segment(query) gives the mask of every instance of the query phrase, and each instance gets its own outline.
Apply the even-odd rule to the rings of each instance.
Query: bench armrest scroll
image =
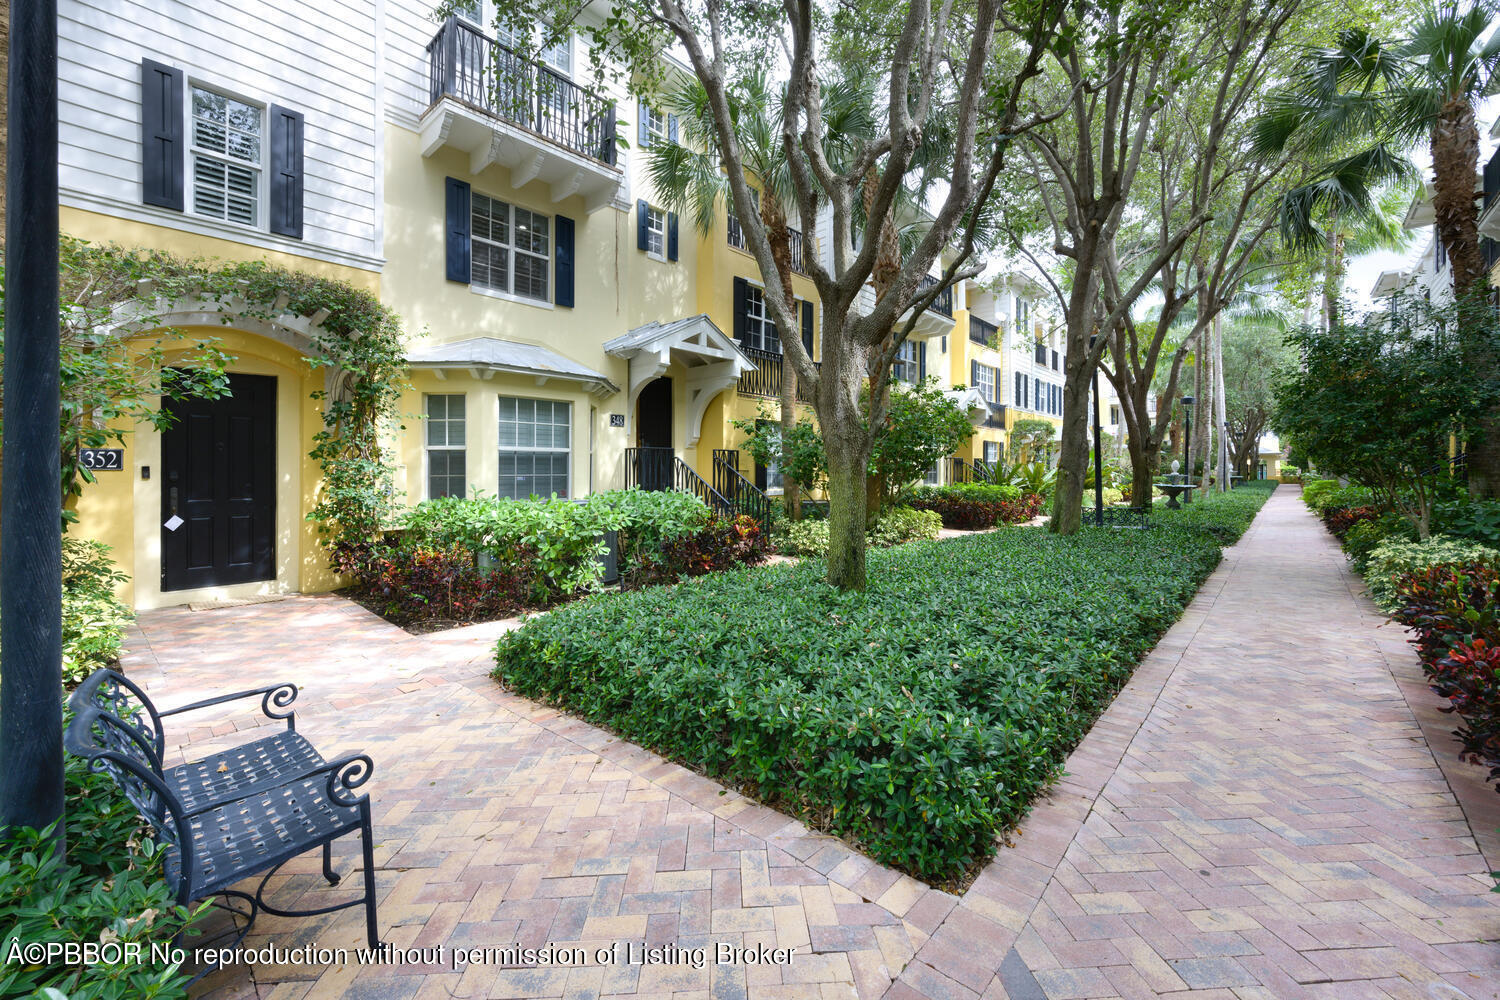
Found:
[[[294,684],[283,683],[277,685],[227,694],[159,712],[159,716],[163,718],[215,706],[237,700],[258,696],[262,699],[261,710],[267,718],[287,721],[289,730],[295,730],[295,711],[287,707],[297,698],[298,690]]]

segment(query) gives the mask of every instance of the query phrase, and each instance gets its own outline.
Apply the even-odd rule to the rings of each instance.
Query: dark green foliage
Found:
[[[1500,501],[1488,501],[1472,500],[1466,497],[1442,501],[1435,505],[1433,531],[1469,539],[1500,549]]]
[[[1355,522],[1343,535],[1343,548],[1356,572],[1364,573],[1370,555],[1377,546],[1390,539],[1417,540],[1409,520],[1398,514],[1387,512],[1375,518]]]
[[[966,483],[939,487],[919,487],[914,490],[909,504],[915,509],[932,511],[941,515],[944,528],[964,530],[983,530],[1005,523],[1024,523],[1037,515],[1043,501],[1040,495],[1023,493],[1018,486],[977,483]]]
[[[699,576],[741,565],[754,565],[765,561],[769,549],[770,541],[762,525],[751,516],[741,515],[731,520],[715,517],[704,527],[694,532],[678,535],[663,542],[656,550],[640,549],[634,562],[630,563],[627,582],[633,587],[651,583],[671,583],[685,577]]]
[[[1238,535],[1269,493],[1242,490],[1201,502],[1192,514],[1160,513],[1148,532],[1085,529],[1071,538],[1038,531],[1000,532],[951,541],[915,543],[872,553],[867,591],[843,593],[825,583],[820,562],[717,574],[667,588],[592,597],[534,620],[499,641],[495,677],[520,693],[548,700],[856,842],[876,859],[930,880],[953,878],[992,856],[996,835],[1020,819],[1095,718],[1219,560],[1219,538]]]
[[[64,535],[62,541],[62,601],[63,681],[68,686],[76,685],[96,669],[118,660],[123,640],[123,631],[133,617],[132,611],[114,597],[114,587],[129,579],[111,559],[109,547],[99,542]]]
[[[161,877],[161,862],[140,826],[135,809],[123,797],[112,780],[89,772],[83,761],[70,757],[65,764],[67,859],[62,863],[39,832],[21,829],[0,843],[0,949],[8,955],[14,943],[93,942],[108,940],[142,944],[142,960],[82,965],[7,963],[0,967],[0,997],[33,996],[46,986],[60,990],[72,1000],[107,998],[114,1000],[185,997],[187,975],[174,966],[151,961],[150,942],[165,944],[194,919],[178,905]]]

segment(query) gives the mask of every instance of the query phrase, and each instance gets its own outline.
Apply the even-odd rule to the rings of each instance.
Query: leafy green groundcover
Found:
[[[1069,539],[1029,528],[870,552],[869,591],[844,595],[824,584],[820,562],[717,574],[672,587],[590,598],[549,613],[500,639],[494,677],[523,694],[557,703],[636,742],[745,788],[747,792],[856,842],[875,859],[934,882],[954,878],[992,855],[997,834],[1018,821],[1143,655],[1173,621],[1220,558],[1219,545],[1241,534],[1270,491],[1245,489],[1196,503],[1192,512],[1157,512],[1151,531],[1088,529]]]

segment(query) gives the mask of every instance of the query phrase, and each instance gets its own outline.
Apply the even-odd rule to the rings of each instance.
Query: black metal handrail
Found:
[[[612,166],[616,164],[616,112],[614,103],[543,65],[523,57],[456,17],[449,17],[428,44],[430,101],[450,96],[527,129],[564,148]]]
[[[635,447],[625,449],[625,488],[639,487],[644,490],[662,492],[673,491],[693,494],[706,503],[714,512],[723,516],[731,516],[736,512],[733,504],[699,475],[668,447]]]
[[[979,344],[989,346],[999,346],[999,330],[997,325],[971,315],[970,319],[969,340]]]
[[[737,390],[740,394],[770,398],[779,398],[781,393],[783,370],[786,363],[783,355],[779,352],[766,351],[741,345],[741,352],[755,362],[757,369],[740,374]],[[805,403],[812,403],[810,385],[799,379],[797,390],[797,401]],[[820,363],[814,362],[815,368],[820,368]]]
[[[939,293],[928,308],[932,311],[939,313],[950,318],[953,316],[953,289],[951,283]],[[931,275],[924,275],[919,282],[917,289],[918,295],[939,284],[939,279]]]
[[[809,273],[806,262],[806,254],[811,253],[813,249],[810,241],[805,240],[802,231],[789,227],[790,240],[789,244],[793,271],[805,275]],[[748,251],[748,245],[741,225],[736,215],[732,212],[728,214],[727,241],[731,247]]]
[[[763,524],[767,523],[770,517],[771,503],[767,495],[739,471],[738,451],[734,449],[714,449],[713,455],[712,485],[715,491],[728,500],[736,512],[750,515]]]
[[[946,481],[950,483],[992,483],[995,479],[995,466],[980,459],[966,460],[960,457],[949,457],[948,462],[948,473]]]

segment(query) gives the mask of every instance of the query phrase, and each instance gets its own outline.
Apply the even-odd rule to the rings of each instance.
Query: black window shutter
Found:
[[[666,238],[667,248],[667,258],[671,261],[677,261],[679,256],[678,239],[678,217],[676,213],[668,213]]]
[[[979,363],[975,360],[971,360],[971,374],[970,387],[978,387],[980,383],[979,372]]]
[[[802,342],[810,360],[813,356],[814,346],[814,321],[813,304],[805,299],[801,304],[801,312]]]
[[[647,250],[649,245],[648,232],[648,221],[649,205],[645,200],[637,200],[637,246],[639,250]]]
[[[736,341],[743,345],[746,339],[746,303],[748,288],[748,283],[744,277],[734,277],[733,282],[732,314],[733,318],[733,336]]]
[[[184,71],[144,58],[141,63],[142,83],[142,203],[180,211],[184,210],[185,143],[184,138]]]
[[[645,149],[650,145],[650,134],[648,126],[648,105],[641,100],[638,111],[638,144],[640,148]]]
[[[574,239],[575,227],[574,220],[559,215],[554,217],[555,233],[555,304],[560,307],[573,308],[575,303],[574,292]]]
[[[446,211],[446,280],[469,283],[471,279],[471,233],[472,229],[470,184],[451,177],[445,179]]]
[[[303,236],[304,171],[304,116],[299,112],[273,105],[270,110],[270,231],[300,240]]]
[[[667,122],[668,134],[668,140],[672,143],[677,143],[678,139],[678,117],[674,114],[669,114]]]
[[[918,384],[924,383],[926,378],[927,358],[927,344],[924,342],[918,344]]]

